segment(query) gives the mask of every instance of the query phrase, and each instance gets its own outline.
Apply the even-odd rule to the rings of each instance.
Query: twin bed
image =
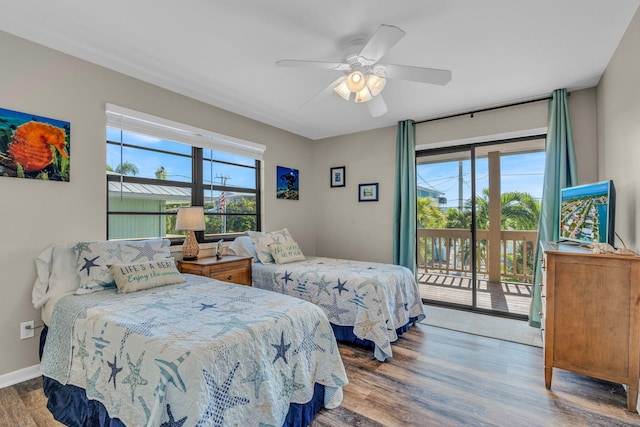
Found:
[[[177,273],[165,239],[130,242],[86,242],[52,245],[36,259],[38,277],[33,290],[34,305],[40,309],[46,326],[41,337],[41,366],[49,409],[59,421],[68,425],[117,426],[129,425],[168,426],[234,425],[307,426],[322,407],[333,409],[342,402],[342,389],[348,382],[335,339],[371,346],[378,361],[392,356],[391,343],[413,323],[425,318],[413,274],[403,267],[323,258],[293,259],[289,231],[255,234],[253,241],[238,237],[230,250],[244,256],[243,249],[256,255],[253,287],[231,284],[199,276]],[[280,263],[259,263],[257,252],[265,256],[264,238]]]
[[[222,282],[199,276],[178,274],[167,249],[153,242],[148,245],[110,242],[84,242],[79,245],[61,245],[49,249],[36,260],[38,279],[34,287],[34,305],[41,307],[46,327],[41,337],[41,367],[49,409],[59,421],[72,426],[180,426],[230,425],[307,426],[321,407],[334,408],[342,402],[342,387],[348,382],[332,330],[322,310],[303,300],[255,288]],[[116,262],[111,267],[115,283],[109,281],[102,266]],[[83,278],[88,269],[95,278],[89,286]],[[177,282],[144,288],[147,282],[160,283]]]
[[[321,307],[330,321],[336,337],[340,341],[351,342],[373,348],[375,358],[382,361],[393,356],[391,344],[413,324],[426,318],[415,277],[409,269],[395,265],[319,257],[305,257],[287,229],[274,232],[248,232],[249,236],[237,237],[229,249],[235,254],[254,257],[253,270],[253,286],[303,299]]]

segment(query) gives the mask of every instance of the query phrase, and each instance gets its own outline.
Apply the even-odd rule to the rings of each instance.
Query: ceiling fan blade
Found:
[[[316,61],[298,60],[294,60],[285,59],[275,62],[276,66],[283,67],[310,68],[331,70],[340,71],[345,71],[350,69],[350,65],[345,63],[333,62]]]
[[[386,25],[382,24],[378,29],[364,47],[359,55],[361,61],[363,61],[362,65],[371,65],[378,61],[383,56],[401,39],[405,36],[405,32],[396,26]]]
[[[373,97],[370,101],[366,102],[366,104],[372,117],[379,117],[387,112],[387,107],[385,102],[381,94],[377,94],[379,95]]]
[[[310,105],[315,103],[322,99],[326,98],[332,94],[335,94],[334,89],[337,85],[341,83],[347,76],[341,76],[333,81],[327,86],[303,103],[299,108],[303,108],[307,105]]]
[[[407,80],[439,85],[445,85],[451,80],[452,74],[450,70],[429,68],[409,66],[385,64],[385,65],[376,66],[374,72],[377,76],[394,79]]]

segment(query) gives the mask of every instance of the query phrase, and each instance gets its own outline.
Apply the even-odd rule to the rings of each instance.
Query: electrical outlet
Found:
[[[32,320],[33,321],[22,322],[20,325],[20,339],[25,339],[34,337],[34,321]]]

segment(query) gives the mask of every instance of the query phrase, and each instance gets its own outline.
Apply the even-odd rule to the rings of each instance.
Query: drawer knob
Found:
[[[233,275],[229,275],[227,278],[227,280],[232,280],[233,279]]]

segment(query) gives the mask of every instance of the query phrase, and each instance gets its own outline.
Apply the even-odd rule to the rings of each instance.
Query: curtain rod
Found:
[[[418,124],[435,121],[451,118],[469,115],[473,117],[474,114],[488,111],[510,107],[548,100],[552,98],[550,95],[546,97],[518,102],[504,105],[486,108],[482,109],[463,113],[459,113],[441,117],[429,119],[424,120],[415,122],[416,126]]]

